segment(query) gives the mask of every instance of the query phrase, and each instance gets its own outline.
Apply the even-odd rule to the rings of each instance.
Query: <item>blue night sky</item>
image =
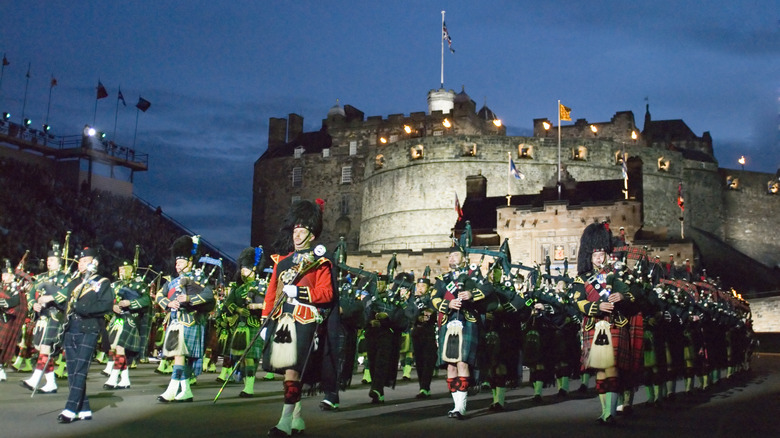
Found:
[[[455,53],[445,53],[444,87],[460,92],[462,85],[479,107],[486,103],[506,124],[509,135],[530,135],[533,118],[556,118],[557,99],[573,109],[571,117],[606,122],[618,111],[632,110],[641,129],[647,97],[653,120],[683,119],[697,135],[710,131],[720,167],[737,168],[740,154],[747,158],[746,170],[775,173],[780,166],[779,110],[780,106],[780,3],[772,1],[591,1],[587,2],[547,1],[327,1],[236,0],[231,2],[144,0],[129,2],[53,0],[45,2],[6,1],[0,19],[0,50],[8,58],[0,90],[0,110],[12,113],[14,122],[20,123],[22,109],[38,128],[45,118],[52,74],[59,84],[52,91],[49,123],[56,135],[78,134],[85,123],[93,121],[112,138],[121,145],[131,146],[150,155],[149,171],[135,175],[135,193],[234,257],[250,242],[252,165],[267,147],[268,119],[295,112],[305,117],[305,130],[318,130],[330,107],[337,102],[353,105],[369,116],[426,111],[426,92],[440,86],[441,13],[444,9]],[[140,96],[153,103],[150,109],[136,120],[135,104]],[[111,95],[95,104],[95,87],[100,79]],[[120,86],[128,105],[117,110],[117,91]],[[30,75],[26,104],[24,94],[28,64]]]

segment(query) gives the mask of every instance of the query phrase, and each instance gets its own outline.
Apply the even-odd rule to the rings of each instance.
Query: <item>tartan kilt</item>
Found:
[[[130,351],[136,352],[140,352],[143,347],[138,324],[138,315],[116,315],[109,326],[109,339],[111,339],[111,344],[118,346]],[[117,341],[115,338],[115,327],[117,327],[121,324],[122,328]]]
[[[630,370],[632,362],[631,343],[629,325],[619,327],[609,321],[609,318],[603,318],[610,323],[610,329],[612,340],[613,350],[615,357],[615,366],[621,370]],[[586,330],[584,328],[592,318],[585,318],[583,324],[582,349],[581,364],[583,371],[588,361],[591,346],[595,332],[595,323],[593,328]]]
[[[194,358],[200,358],[203,356],[204,346],[204,338],[205,332],[204,328],[201,324],[195,323],[190,326],[181,325],[183,332],[185,344],[188,352],[187,357]],[[166,328],[166,339],[169,330],[172,324],[168,324]]]
[[[240,324],[239,325],[230,337],[230,348],[227,349],[228,353],[235,356],[239,356],[244,353],[248,345],[259,331],[260,327],[256,327]],[[255,359],[261,359],[264,345],[263,341],[258,335],[255,341],[249,348],[249,350],[246,355],[246,358]]]
[[[0,365],[6,364],[12,360],[16,352],[16,347],[20,340],[22,326],[26,318],[26,313],[22,313],[19,315],[14,315],[6,314],[7,319],[5,322],[0,317]]]
[[[40,349],[40,346],[44,345],[51,346],[55,343],[62,327],[61,323],[48,316],[41,316],[32,327],[32,331],[30,339],[32,339],[33,345],[36,349]]]
[[[463,339],[461,351],[461,356],[464,362],[468,363],[472,367],[476,365],[479,336],[479,328],[477,323],[463,320],[463,324],[462,333]],[[437,367],[445,369],[449,362],[442,361],[442,355],[445,345],[445,337],[447,328],[445,323],[439,328],[438,339],[438,346]]]

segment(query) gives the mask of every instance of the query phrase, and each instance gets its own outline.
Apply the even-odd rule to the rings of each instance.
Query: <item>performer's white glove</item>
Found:
[[[283,287],[283,291],[288,297],[292,298],[296,298],[298,293],[298,290],[297,286],[293,285],[286,285]]]
[[[260,336],[263,341],[266,341],[267,333],[267,329],[265,326],[261,331],[259,336]]]

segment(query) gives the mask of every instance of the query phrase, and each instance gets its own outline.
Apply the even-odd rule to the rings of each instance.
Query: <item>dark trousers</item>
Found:
[[[68,374],[68,381],[69,393],[65,408],[75,413],[83,411],[91,411],[90,407],[89,400],[86,394],[86,385],[89,368],[96,347],[98,335],[97,333],[81,333],[78,327],[74,327],[76,324],[72,324],[64,335],[64,347],[66,355],[66,362]]]
[[[416,367],[416,371],[418,376],[420,389],[429,391],[437,360],[437,356],[436,335],[434,330],[427,330],[423,328],[419,333],[415,332],[412,335],[412,342]]]
[[[371,389],[377,391],[384,396],[384,386],[394,386],[395,379],[397,371],[399,352],[397,335],[391,330],[387,328],[376,328],[370,327],[366,329],[367,357],[372,380]]]

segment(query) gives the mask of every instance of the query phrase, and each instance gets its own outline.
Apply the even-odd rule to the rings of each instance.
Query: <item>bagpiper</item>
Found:
[[[0,288],[0,382],[7,380],[7,378],[4,367],[9,364],[16,351],[16,346],[20,333],[21,329],[26,317],[26,297],[23,287],[22,282],[18,280],[14,270],[9,259],[4,259],[4,265],[2,269],[2,285]]]
[[[114,314],[108,330],[112,354],[109,362],[113,362],[113,367],[110,372],[108,380],[103,385],[105,389],[129,389],[131,384],[129,377],[129,365],[142,351],[145,346],[140,334],[140,329],[143,321],[146,317],[151,305],[151,299],[148,292],[148,288],[141,276],[137,276],[138,252],[140,247],[136,246],[136,257],[133,264],[126,260],[118,269],[118,280],[111,285],[116,299],[112,309]]]
[[[214,303],[214,295],[211,287],[202,283],[199,273],[193,269],[199,255],[199,236],[190,237],[185,235],[174,241],[171,249],[175,264],[177,277],[168,282],[156,293],[155,301],[159,306],[167,311],[166,319],[167,325],[163,348],[163,355],[173,359],[173,370],[168,388],[156,399],[162,403],[177,402],[193,402],[193,397],[190,386],[190,380],[202,367],[201,362],[204,351],[205,330],[209,311]]]
[[[244,355],[243,363],[236,363],[233,367],[242,367],[242,374],[244,378],[244,388],[238,396],[244,398],[250,398],[254,396],[254,386],[257,364],[261,357],[263,346],[263,342],[258,338],[253,345],[251,341],[260,329],[267,282],[262,276],[265,260],[264,253],[262,247],[251,247],[243,249],[238,258],[239,271],[237,275],[237,281],[233,283],[223,305],[223,317],[232,322],[234,328],[230,338],[228,354],[235,357],[240,357]],[[229,368],[229,374],[233,373],[233,368]]]
[[[61,327],[65,315],[64,306],[52,301],[43,306],[37,302],[44,295],[54,295],[69,281],[67,268],[63,268],[67,254],[61,250],[59,244],[55,243],[48,252],[46,262],[48,271],[36,276],[36,280],[28,295],[28,311],[32,313],[31,328],[28,335],[34,348],[38,350],[38,358],[32,375],[27,379],[21,382],[21,386],[34,391],[43,377],[46,381],[45,385],[37,389],[38,393],[49,394],[56,393],[58,388],[56,381],[55,368],[55,361],[50,357],[53,352],[53,346]]]

